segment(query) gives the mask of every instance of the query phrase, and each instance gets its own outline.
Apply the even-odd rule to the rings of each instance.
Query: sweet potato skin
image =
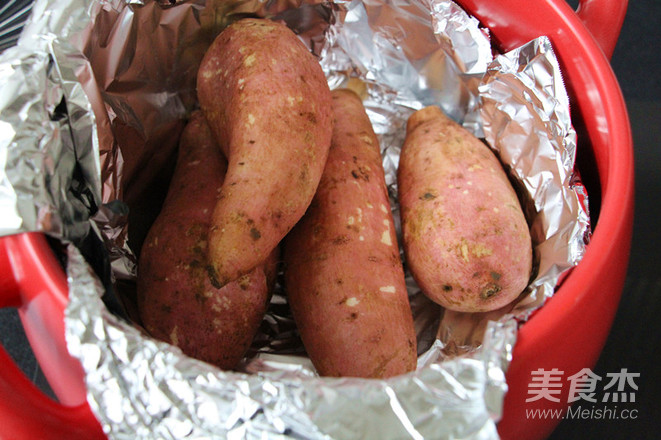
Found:
[[[211,281],[207,256],[208,232],[212,213],[226,168],[226,162],[214,140],[202,113],[196,111],[185,128],[180,143],[176,167],[161,212],[149,231],[140,255],[137,286],[139,315],[146,330],[154,337],[177,346],[187,355],[214,364],[223,369],[234,369],[249,347],[264,315],[269,297],[269,287],[275,264],[274,258],[233,282],[221,288],[215,287]]]
[[[229,159],[227,175],[213,216],[209,247],[217,283],[222,285],[244,274],[263,261],[305,212],[316,190],[328,152],[332,128],[330,91],[318,61],[292,31],[282,24],[263,19],[243,19],[229,26],[216,39],[207,52],[200,66],[197,85],[200,104],[223,150]]]
[[[448,309],[464,312],[483,312],[497,309],[513,301],[527,286],[531,272],[532,260],[532,244],[528,226],[516,194],[497,157],[486,145],[448,117],[437,107],[428,107],[414,113],[408,120],[406,140],[402,149],[398,171],[399,200],[401,209],[404,251],[410,271],[423,292],[431,299]]]
[[[289,302],[307,352],[320,375],[380,378],[401,374],[416,369],[416,338],[385,181],[378,141],[358,95],[346,90],[332,91],[335,123],[332,143],[325,169],[317,192],[308,211],[287,237],[284,244],[285,280]]]

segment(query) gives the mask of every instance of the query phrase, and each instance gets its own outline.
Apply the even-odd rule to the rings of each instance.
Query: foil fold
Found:
[[[512,52],[493,57],[488,31],[450,0],[424,0],[414,2],[362,1],[128,1],[38,0],[17,47],[0,56],[0,80],[16,87],[3,87],[0,100],[0,233],[38,230],[72,243],[68,247],[69,304],[65,321],[68,349],[83,364],[89,404],[109,438],[296,438],[325,439],[456,438],[495,439],[507,385],[505,378],[519,325],[553,293],[559,281],[581,259],[590,232],[586,198],[574,171],[575,135],[569,119],[569,104],[550,42],[543,36]],[[444,311],[424,297],[409,274],[407,282],[419,339],[418,368],[413,373],[386,380],[320,378],[305,355],[282,291],[275,294],[259,335],[239,372],[226,372],[185,356],[175,347],[153,339],[101,298],[119,294],[125,307],[131,303],[130,285],[135,279],[139,242],[150,215],[140,211],[146,201],[157,202],[150,189],[164,183],[186,114],[195,106],[194,73],[206,46],[224,25],[250,14],[285,21],[319,58],[331,88],[358,85],[381,145],[393,212],[398,222],[396,172],[407,116],[426,105],[437,105],[495,149],[518,183],[535,243],[536,273],[524,295],[508,307],[489,314],[462,314]],[[89,235],[97,236],[108,254],[111,276],[89,265],[78,244]]]
[[[430,438],[462,438],[489,439],[498,438],[485,393],[498,408],[500,397],[491,398],[489,387],[503,388],[503,372],[495,374],[488,355],[470,359],[451,359],[442,363],[432,362],[412,373],[387,380],[339,379],[322,378],[287,370],[249,374],[221,371],[209,365],[187,357],[168,344],[146,338],[138,328],[109,313],[98,297],[98,290],[102,288],[76,248],[71,245],[68,250],[68,278],[73,296],[67,310],[67,342],[71,353],[79,358],[86,372],[86,383],[89,389],[88,402],[103,422],[103,429],[109,437],[118,439],[247,438],[365,439]],[[487,339],[484,353],[499,350]],[[102,383],[104,392],[94,391]]]

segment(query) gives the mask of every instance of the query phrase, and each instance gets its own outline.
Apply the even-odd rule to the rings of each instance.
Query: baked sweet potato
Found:
[[[431,106],[415,112],[408,120],[406,138],[401,153],[398,171],[398,183],[405,256],[412,275],[424,293],[431,299],[448,309],[466,312],[481,312],[494,310],[511,302],[526,288],[531,274],[532,258],[532,244],[528,226],[516,194],[499,160],[489,148],[469,132],[446,116],[439,108]]]
[[[330,152],[317,192],[306,214],[285,239],[283,250],[285,265],[285,281],[290,305],[307,353],[320,375],[381,378],[404,373],[415,369],[417,357],[415,331],[385,181],[378,141],[360,99],[350,90],[333,91],[333,110],[336,118]]]
[[[200,104],[221,147],[229,159],[227,175],[214,212],[208,241],[216,285],[222,285],[246,273],[263,261],[305,212],[316,190],[327,157],[332,131],[330,90],[318,61],[292,31],[284,25],[264,19],[243,19],[227,27],[214,41],[205,55],[198,73],[197,87]]]
[[[214,286],[209,275],[210,265],[207,259],[208,245],[208,232],[212,214],[226,169],[226,162],[214,140],[201,112],[195,112],[185,128],[180,143],[176,167],[161,211],[148,233],[140,254],[137,286],[139,315],[146,330],[154,337],[180,347],[184,353],[226,369],[234,368],[248,349],[264,315],[269,297],[269,287],[274,278],[275,256],[235,281],[220,288]]]

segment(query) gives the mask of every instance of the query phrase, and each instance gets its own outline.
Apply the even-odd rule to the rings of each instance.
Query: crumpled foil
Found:
[[[321,439],[459,438],[494,439],[507,387],[505,378],[519,326],[552,295],[559,282],[581,258],[590,234],[587,198],[573,167],[576,141],[569,117],[569,103],[550,43],[543,36],[514,51],[493,57],[488,31],[450,0],[391,2],[385,0],[321,1],[196,0],[148,2],[121,0],[37,0],[17,46],[0,55],[0,219],[0,235],[36,229],[67,242],[69,302],[65,318],[68,349],[83,364],[90,405],[109,438],[298,438]],[[152,188],[165,189],[182,123],[195,104],[194,75],[204,50],[224,25],[242,17],[255,15],[285,21],[319,58],[332,88],[347,86],[361,89],[367,111],[380,140],[393,211],[398,225],[396,171],[407,116],[426,105],[436,105],[491,145],[517,183],[534,242],[535,274],[522,298],[504,309],[484,314],[463,314],[444,311],[423,296],[409,275],[407,283],[420,344],[417,371],[387,380],[320,378],[305,355],[282,293],[276,293],[259,335],[240,371],[226,372],[183,355],[177,348],[150,338],[131,320],[131,286],[136,274],[135,256],[161,197]],[[89,264],[90,235],[107,253],[106,270]],[[109,307],[108,296],[120,296],[125,314]]]

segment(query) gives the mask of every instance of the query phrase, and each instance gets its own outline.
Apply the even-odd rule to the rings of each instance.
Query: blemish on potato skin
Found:
[[[212,265],[207,265],[206,268],[210,283],[215,287],[219,289],[223,286],[217,276],[216,272]]]
[[[380,328],[382,329],[378,329],[374,334],[369,337],[369,342],[376,344],[378,344],[381,340],[383,336],[384,329]]]
[[[354,307],[360,303],[360,301],[355,297],[350,297],[349,299],[348,297],[344,303],[349,307]]]
[[[363,180],[368,183],[370,178],[369,173],[369,167],[365,166],[359,166],[358,168],[351,171],[351,175],[357,180]]]
[[[250,281],[251,283],[250,276],[248,275],[242,275],[237,281],[238,284],[242,291],[243,290],[247,290],[250,286]]]
[[[364,143],[368,145],[373,145],[372,137],[368,134],[364,132],[361,132],[359,135],[360,140]]]
[[[299,180],[303,182],[304,184],[307,183],[310,178],[310,174],[308,165],[304,163],[301,168],[301,169],[299,173]]]
[[[245,58],[243,63],[245,67],[250,67],[255,63],[256,59],[256,55],[253,53],[252,53]]]
[[[477,243],[472,246],[470,250],[473,255],[479,258],[492,255],[493,254],[493,250],[479,243]]]
[[[216,300],[212,302],[211,307],[214,311],[219,312],[224,312],[228,310],[231,306],[232,303],[229,298],[218,295],[215,299]]]
[[[381,242],[382,243],[388,246],[392,246],[392,242],[390,234],[390,230],[388,229],[382,233]]]
[[[462,259],[466,262],[470,262],[469,258],[468,245],[464,242],[462,242],[459,248]]]
[[[484,300],[488,299],[492,297],[502,290],[501,286],[495,283],[489,283],[482,288],[480,292],[480,297]]]
[[[358,233],[361,231],[361,227],[357,225],[353,224],[348,224],[347,223],[346,228],[350,230]]]
[[[196,291],[194,295],[194,297],[197,302],[204,305],[209,298],[205,295],[205,292]]]
[[[349,243],[351,240],[348,236],[344,235],[341,235],[334,238],[331,243],[334,245],[341,245]]]
[[[172,344],[176,346],[177,344],[178,346],[178,336],[177,332],[178,330],[178,326],[175,325],[172,330],[170,334],[169,333],[169,338]]]

